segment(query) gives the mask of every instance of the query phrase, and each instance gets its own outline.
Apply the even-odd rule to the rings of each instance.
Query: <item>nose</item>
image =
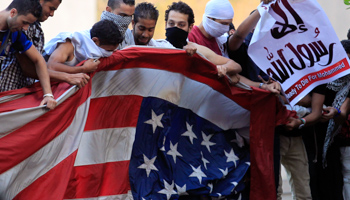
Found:
[[[143,37],[147,37],[148,39],[149,35],[149,32],[148,31],[144,31],[142,34]]]
[[[56,11],[52,11],[51,10],[50,15],[52,18],[54,16],[54,12]]]

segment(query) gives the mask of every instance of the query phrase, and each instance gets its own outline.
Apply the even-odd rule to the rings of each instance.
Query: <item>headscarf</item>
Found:
[[[205,14],[205,16],[217,19],[232,19],[234,16],[234,12],[233,8],[231,4],[228,0],[210,0],[206,5],[204,16]]]
[[[114,22],[118,27],[120,32],[123,37],[125,36],[125,33],[132,20],[132,17],[130,16],[123,16],[117,15],[113,13],[107,11],[103,11],[101,15],[101,20],[109,20]]]

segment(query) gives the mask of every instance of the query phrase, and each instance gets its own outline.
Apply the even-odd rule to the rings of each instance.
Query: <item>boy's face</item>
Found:
[[[46,21],[49,17],[53,17],[55,12],[60,4],[61,3],[60,0],[56,0],[48,1],[41,0],[40,3],[41,1],[42,10],[42,14],[40,18],[39,19],[40,22],[42,22]]]
[[[193,24],[189,25],[188,22],[188,17],[190,17],[186,14],[184,14],[174,10],[171,10],[168,15],[168,20],[166,23],[166,28],[170,28],[175,27],[179,28],[189,33],[193,26]]]
[[[149,42],[153,37],[156,25],[157,20],[148,19],[144,19],[140,18],[138,22],[136,24],[133,20],[133,32],[134,40],[136,45],[147,45]]]

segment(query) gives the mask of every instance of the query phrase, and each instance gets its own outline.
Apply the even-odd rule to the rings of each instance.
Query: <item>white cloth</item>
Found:
[[[73,32],[75,33],[67,32],[63,32],[59,33],[56,37],[50,40],[44,47],[44,56],[47,55],[51,55],[56,48],[59,43],[63,43],[67,41],[67,39],[71,40],[71,42],[74,47],[74,55],[78,61],[79,62],[80,62],[87,59],[97,59],[101,57],[109,57],[114,52],[107,51],[97,46],[91,38],[90,35],[90,31],[86,30],[87,31]]]
[[[219,19],[232,19],[234,15],[234,11],[232,6],[230,2],[227,0],[210,0],[206,5],[205,11],[204,15],[212,18]]]
[[[149,43],[148,42],[147,46],[157,47],[168,48],[175,48],[171,43],[166,40],[162,39],[158,39],[158,40],[151,39]]]
[[[123,41],[121,42],[123,43],[120,43],[117,49],[120,50],[125,48],[126,47],[133,45],[135,45],[134,38],[131,30],[129,29],[127,29],[125,33],[125,36]]]

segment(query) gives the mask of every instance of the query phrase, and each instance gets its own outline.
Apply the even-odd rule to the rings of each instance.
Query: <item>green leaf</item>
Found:
[[[344,4],[346,5],[350,5],[350,0],[344,0]]]

